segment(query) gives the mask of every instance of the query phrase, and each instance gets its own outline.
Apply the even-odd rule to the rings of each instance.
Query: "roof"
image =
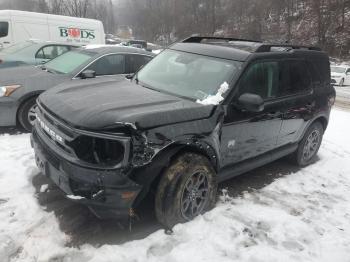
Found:
[[[266,43],[254,40],[232,38],[216,37],[206,37],[196,36],[185,39],[179,43],[173,44],[170,49],[187,52],[201,54],[209,56],[240,61],[246,61],[252,54],[273,53],[278,53],[282,54],[287,52],[292,53],[302,51],[308,53],[323,53],[320,48],[312,46],[305,46],[299,45]]]
[[[16,10],[0,10],[1,17],[2,16],[11,16],[30,17],[34,17],[44,19],[52,18],[69,20],[69,22],[74,21],[81,23],[88,22],[98,23],[103,24],[100,20],[88,18],[84,18],[68,16],[51,14],[35,12]]]
[[[90,50],[95,51],[98,53],[129,53],[142,54],[150,56],[154,56],[156,55],[151,52],[149,52],[139,48],[129,47],[125,46],[113,45],[87,45],[87,46],[80,48],[83,50]]]

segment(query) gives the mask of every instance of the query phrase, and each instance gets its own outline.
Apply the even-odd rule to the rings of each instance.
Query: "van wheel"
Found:
[[[33,126],[36,119],[36,117],[35,110],[37,106],[36,101],[37,97],[33,97],[24,102],[20,107],[18,113],[18,120],[22,128],[29,132],[32,130],[32,126]]]
[[[179,223],[183,223],[191,220],[197,216],[211,209],[215,205],[217,188],[216,174],[210,162],[206,157],[192,153],[186,153],[176,158],[172,163],[165,171],[162,176],[158,186],[155,201],[155,206],[156,216],[159,222],[168,229]]]
[[[299,166],[303,167],[313,163],[320,147],[322,140],[324,132],[324,128],[320,122],[314,122],[308,129],[303,138],[299,144],[297,151],[293,154],[293,159]]]
[[[342,87],[344,86],[344,79],[341,79],[339,83],[339,86]]]

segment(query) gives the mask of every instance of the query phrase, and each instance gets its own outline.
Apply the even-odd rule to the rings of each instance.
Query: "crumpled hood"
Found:
[[[33,88],[45,90],[50,87],[56,85],[62,81],[62,77],[65,78],[65,76],[63,75],[49,73],[41,69],[34,66],[18,66],[20,67],[4,68],[0,70],[0,86],[7,85],[19,84],[26,88]]]
[[[130,123],[141,129],[145,129],[175,123],[199,119],[208,118],[213,110],[213,106],[204,106],[194,102],[151,90],[131,82],[122,77],[110,82],[106,82],[98,83],[98,78],[94,81],[74,83],[63,84],[52,89],[42,94],[39,98],[40,103],[48,110],[57,117],[73,126],[93,130],[98,130],[114,126],[117,123]]]

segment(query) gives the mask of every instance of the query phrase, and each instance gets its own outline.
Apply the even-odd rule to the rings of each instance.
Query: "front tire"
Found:
[[[319,149],[322,142],[324,131],[323,125],[319,122],[315,122],[309,127],[300,143],[299,144],[297,151],[295,152],[293,156],[294,160],[299,166],[304,167],[314,162],[315,159]]]
[[[22,128],[27,131],[30,132],[31,132],[33,125],[36,119],[35,110],[37,106],[36,101],[37,97],[33,97],[24,102],[20,107],[18,113],[18,121]]]
[[[155,204],[156,217],[161,224],[170,230],[175,225],[179,223],[183,223],[191,220],[197,216],[211,209],[215,205],[217,189],[216,173],[208,159],[204,156],[193,153],[186,153],[176,158],[163,174],[159,183],[156,195]]]
[[[344,86],[344,81],[346,80],[342,79],[341,79],[339,83],[339,86],[342,87]]]

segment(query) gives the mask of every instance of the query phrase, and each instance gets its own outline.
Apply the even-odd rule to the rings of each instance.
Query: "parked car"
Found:
[[[28,65],[38,65],[43,64],[77,47],[78,46],[67,44],[63,44],[51,42],[42,42],[33,40],[29,40],[24,42],[13,45],[0,51],[0,69],[19,66]]]
[[[110,81],[114,75],[134,73],[142,66],[152,59],[155,54],[141,50],[127,47],[109,46],[88,46],[88,47],[71,51],[64,54],[52,60],[44,65],[36,67],[32,66],[25,66],[16,68],[0,69],[0,127],[19,125],[30,132],[32,125],[36,118],[34,110],[36,106],[36,100],[39,94],[58,84],[72,82],[78,82],[82,81],[86,85],[90,84],[86,79],[98,77],[98,79],[92,83]]]
[[[0,10],[0,49],[6,47],[32,39],[39,39],[42,41],[52,41],[60,43],[76,45],[99,44],[105,44],[105,39],[104,28],[102,22],[97,20],[91,19],[72,17],[40,13],[11,10]]]
[[[339,86],[350,85],[350,66],[344,65],[339,65],[335,66],[331,66],[331,75],[332,83]]]
[[[76,87],[62,85],[46,92],[39,97],[36,112],[38,116],[31,138],[38,167],[56,183],[71,200],[87,205],[99,218],[127,218],[148,194],[155,198],[155,212],[158,219],[168,229],[177,223],[188,221],[213,207],[215,203],[218,183],[288,155],[300,166],[306,166],[314,161],[328,123],[330,111],[335,99],[335,91],[330,82],[330,66],[328,56],[318,48],[287,45],[283,46],[225,38],[191,37],[166,49],[140,70],[131,82],[121,79],[114,84],[86,85],[81,81]]]

